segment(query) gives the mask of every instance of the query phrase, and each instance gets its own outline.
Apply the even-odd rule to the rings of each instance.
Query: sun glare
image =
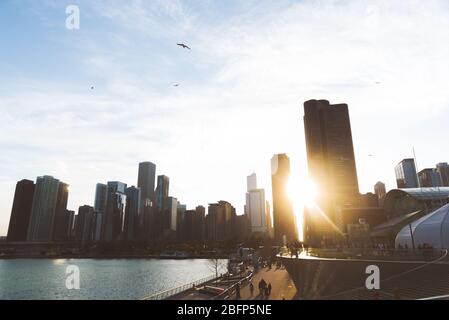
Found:
[[[303,227],[304,207],[315,207],[315,201],[318,191],[316,184],[308,177],[303,177],[292,175],[289,180],[287,186],[287,192],[289,197],[292,202],[296,218],[296,222],[298,230],[298,234],[301,241],[303,240]]]
[[[313,206],[315,203],[315,199],[317,195],[317,187],[315,183],[309,178],[304,179],[300,179],[293,177],[291,177],[288,183],[287,190],[289,196],[295,207]]]

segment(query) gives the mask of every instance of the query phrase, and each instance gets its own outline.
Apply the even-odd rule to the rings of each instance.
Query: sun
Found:
[[[299,239],[301,242],[303,239],[303,233],[304,207],[316,207],[315,200],[318,194],[318,190],[316,184],[310,178],[306,177],[302,177],[298,175],[292,175],[289,180],[287,184],[287,193],[292,203],[295,216],[296,223],[298,231]]]
[[[301,178],[291,177],[288,182],[287,188],[287,192],[289,197],[293,203],[295,207],[299,208],[305,206],[309,207],[315,205],[315,200],[318,193],[316,184],[309,178]]]

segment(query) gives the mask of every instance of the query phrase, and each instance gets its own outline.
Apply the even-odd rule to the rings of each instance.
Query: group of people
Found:
[[[271,283],[267,283],[263,278],[259,281],[258,285],[259,289],[259,296],[263,299],[268,299],[271,293],[272,287]],[[254,294],[254,286],[252,282],[250,284],[250,290],[251,298]]]
[[[308,254],[309,249],[309,245],[303,242],[297,241],[287,244],[287,247],[290,253],[290,257],[296,256],[294,257],[297,258],[298,258],[301,253],[304,252],[307,254]]]

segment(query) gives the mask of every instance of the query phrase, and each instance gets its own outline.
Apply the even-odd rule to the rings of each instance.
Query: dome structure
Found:
[[[410,225],[405,226],[397,235],[395,241],[396,248],[400,245],[404,247],[406,244],[409,249],[413,247],[411,234],[412,232],[415,247],[422,246],[425,244],[429,245],[436,249],[449,249],[449,203],[411,223],[411,231],[410,229]]]

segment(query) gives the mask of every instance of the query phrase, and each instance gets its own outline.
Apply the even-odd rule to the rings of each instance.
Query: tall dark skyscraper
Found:
[[[67,230],[69,222],[69,215],[67,210],[68,196],[68,185],[64,183],[60,182],[59,186],[55,217],[53,235],[53,241],[67,241],[69,236]]]
[[[205,207],[201,206],[197,206],[194,213],[192,229],[192,235],[193,239],[199,242],[203,242],[205,239],[205,214],[206,210]]]
[[[93,207],[87,205],[79,206],[78,214],[76,218],[75,229],[75,239],[78,241],[89,241],[93,240],[94,230],[94,218],[95,220],[94,212],[95,212]]]
[[[206,218],[207,240],[211,242],[217,242],[233,240],[235,239],[236,232],[235,231],[235,218],[236,214],[235,209],[229,202],[225,201],[220,201],[216,203],[209,204],[208,209],[208,214]]]
[[[306,239],[309,243],[317,244],[327,240],[332,241],[335,237],[339,218],[337,214],[341,208],[355,206],[359,198],[359,191],[350,120],[347,104],[337,104],[331,105],[327,100],[311,100],[304,103],[304,124],[308,164],[309,177],[313,180],[318,189],[317,205],[320,209],[319,213],[306,210],[304,223]]]
[[[138,226],[138,230],[135,231],[138,238],[144,241],[150,240],[155,237],[154,231],[155,227],[155,215],[156,211],[155,206],[156,202],[155,191],[156,164],[149,162],[143,162],[139,164],[138,179],[138,183],[137,185],[140,190],[140,202]]]
[[[141,192],[140,188],[137,188],[133,186],[126,189],[125,194],[126,192],[126,206],[125,213],[124,230],[125,240],[132,241],[137,241],[139,235],[138,230],[139,232],[139,219]]]
[[[65,219],[68,193],[68,185],[65,184],[50,176],[37,177],[37,179],[33,201],[30,221],[27,234],[27,241],[33,241],[48,242],[53,240],[54,238]]]
[[[298,240],[296,223],[292,203],[287,191],[287,187],[290,174],[290,160],[286,154],[276,154],[271,160],[272,188],[273,210],[274,236],[276,243],[280,245]]]
[[[17,183],[16,186],[13,204],[7,237],[7,241],[26,241],[27,236],[27,232],[30,219],[33,199],[35,186],[34,182],[29,180],[22,180]]]
[[[94,235],[94,240],[99,241],[103,238],[101,235],[103,224],[103,219],[105,215],[106,210],[107,198],[107,194],[108,188],[106,184],[97,183],[96,187],[94,207],[95,212]]]
[[[156,206],[158,210],[163,211],[167,199],[169,195],[169,177],[168,177],[164,175],[159,175],[157,180],[156,197]]]
[[[124,183],[115,181],[113,182],[108,182],[107,187],[106,207],[105,214],[103,218],[101,236],[103,241],[113,241],[120,240],[123,234],[124,220],[126,205],[126,196],[125,191],[128,186]]]

